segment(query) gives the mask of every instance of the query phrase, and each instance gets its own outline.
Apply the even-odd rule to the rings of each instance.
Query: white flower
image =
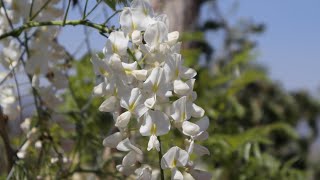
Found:
[[[108,97],[99,107],[99,111],[106,112],[111,112],[115,110],[115,108],[116,110],[118,106],[117,105],[119,101],[117,98],[118,97],[112,96]]]
[[[8,43],[4,43],[4,46],[1,53],[0,52],[1,63],[6,69],[10,69],[16,66],[18,62],[21,55],[21,53],[19,47],[19,45],[14,41],[12,40]]]
[[[160,44],[165,42],[166,40],[167,42],[168,35],[168,31],[166,26],[163,22],[159,21],[158,21],[148,26],[148,27],[145,32],[144,37],[144,39],[148,48],[151,50],[149,51],[153,51],[160,46]]]
[[[161,168],[164,169],[170,169],[172,174],[171,179],[178,180],[183,180],[183,176],[181,172],[178,169],[178,167],[185,167],[188,162],[189,158],[189,154],[184,150],[176,146],[175,146],[171,148],[163,155],[163,156],[161,160]]]
[[[27,140],[19,150],[18,149],[17,156],[18,158],[23,159],[26,157],[27,152],[27,148],[30,146],[31,142],[30,140]]]
[[[183,66],[183,62],[182,58],[180,54],[174,53],[175,54],[171,55],[169,59],[167,60],[165,66],[164,64],[164,69],[168,78],[167,80],[171,80],[170,81],[178,79],[183,79],[188,80],[196,76],[197,73],[196,72],[194,69],[185,67]]]
[[[110,35],[108,39],[105,47],[103,51],[106,57],[108,57],[115,53],[116,54],[121,55],[125,55],[127,51],[128,45],[128,38],[126,38],[123,32],[119,31],[115,31],[115,32],[110,33]]]
[[[131,6],[130,8],[124,8],[120,16],[120,23],[121,27],[125,33],[130,35],[133,31],[137,30],[140,31],[144,31],[147,27],[152,21],[151,16],[153,16],[153,12],[152,8],[150,4],[144,0],[136,0],[132,1]]]
[[[138,45],[142,44],[142,38],[141,31],[135,30],[134,32],[133,30],[132,37],[131,35],[132,41],[133,43]]]
[[[129,110],[123,113],[117,118],[115,126],[123,128],[127,126],[132,115],[134,115],[138,118],[139,118],[148,110],[143,103],[144,101],[144,99],[139,88],[133,88],[131,91],[130,96],[127,95],[127,96],[122,97],[120,102],[121,106],[122,107]]]
[[[207,128],[209,127],[209,120],[207,116],[206,116],[204,117],[195,123],[193,123],[189,121],[184,121],[182,125],[182,129],[184,134],[191,137],[190,145],[189,146],[188,151],[189,155],[194,149],[194,147],[196,151],[195,152],[199,154],[197,155],[210,154],[208,150],[204,147],[200,145],[196,145],[195,147],[194,140],[204,140],[208,138]]]
[[[17,104],[17,100],[14,93],[13,89],[10,87],[1,87],[0,85],[0,105],[2,108],[2,113],[8,116],[9,120],[14,120],[18,117],[19,113],[19,108]]]
[[[156,136],[160,136],[168,133],[170,129],[170,124],[169,119],[166,114],[162,112],[157,110],[155,111],[149,110],[145,115],[144,119],[140,128],[140,132],[142,136],[150,136],[150,137],[147,150],[149,151],[154,148],[158,151],[160,151],[160,144]]]
[[[133,167],[138,160],[138,156],[143,154],[141,150],[135,146],[131,144],[130,140],[127,138],[119,142],[119,143],[116,148],[121,151],[130,152],[123,158],[122,163],[120,166],[117,166],[117,169],[122,172],[127,174],[130,173],[130,174],[134,172],[133,169]]]
[[[135,171],[137,175],[137,180],[151,180],[152,178],[152,171],[150,167],[142,167],[144,168],[140,168]]]
[[[158,97],[163,100],[167,98],[166,96],[167,92],[168,94],[169,88],[165,82],[165,75],[163,69],[159,67],[155,67],[157,68],[154,68],[149,76],[146,80],[143,85],[144,89],[150,96],[145,102],[145,105],[150,108],[154,108],[153,107],[157,101],[157,97]]]
[[[187,120],[190,119],[190,107],[187,106],[187,98],[188,97],[184,96],[173,102],[171,109],[171,116],[174,121],[178,124],[182,123]]]
[[[199,180],[197,179],[206,180],[211,180],[212,178],[212,174],[208,172],[201,170],[195,168],[195,166],[192,161],[189,161],[187,167],[188,171],[194,179]]]
[[[103,145],[107,147],[116,148],[118,144],[122,141],[123,137],[121,133],[119,132],[117,132],[107,137],[103,140]]]
[[[193,178],[195,178],[196,180],[200,179],[198,180],[211,180],[212,178],[212,174],[208,172],[196,169],[191,169],[189,172]]]

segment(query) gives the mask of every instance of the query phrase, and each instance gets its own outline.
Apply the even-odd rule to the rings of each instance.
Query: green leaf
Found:
[[[284,123],[275,123],[268,125],[259,127],[255,127],[248,130],[242,133],[233,135],[219,134],[214,135],[210,137],[209,142],[210,143],[215,143],[213,144],[224,142],[228,145],[231,151],[235,151],[246,144],[252,142],[256,142],[264,144],[268,144],[272,143],[268,136],[272,131],[280,130],[283,131],[290,136],[297,139],[297,135],[294,129],[290,126]]]

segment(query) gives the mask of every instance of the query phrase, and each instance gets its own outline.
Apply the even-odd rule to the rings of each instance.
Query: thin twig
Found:
[[[14,80],[16,87],[18,97],[18,101],[20,108],[20,113],[19,111],[20,116],[20,120],[21,122],[23,117],[21,107],[22,109],[22,103],[21,94],[18,81],[17,77],[15,73],[15,72],[14,68],[12,72],[14,79]]]
[[[98,6],[102,1],[103,0],[99,0],[96,4],[88,13],[88,14],[85,15],[85,18],[89,16]]]
[[[31,3],[30,9],[29,12],[29,20],[31,21],[32,14],[34,2],[34,0],[32,0]]]
[[[92,56],[92,50],[89,39],[89,33],[87,29],[88,28],[84,26],[85,38],[85,43],[87,47],[87,49],[89,53],[90,56]],[[81,6],[82,5],[78,4],[78,9],[80,13],[83,11]]]
[[[69,0],[68,3],[66,11],[63,19],[63,23],[62,26],[64,26],[65,25],[68,14],[71,3],[71,0]]]
[[[60,21],[54,21],[40,22],[30,21],[19,27],[14,29],[11,31],[0,36],[0,40],[10,36],[17,37],[25,30],[28,29],[35,27],[48,26],[62,26],[64,22]],[[101,24],[99,24],[93,23],[87,20],[70,20],[65,22],[65,25],[75,26],[79,25],[86,26],[96,29],[103,33],[109,33],[112,31],[103,25]]]
[[[41,11],[45,8],[46,8],[46,7],[50,2],[52,0],[47,0],[43,5],[30,19],[30,21],[31,21],[36,18]]]
[[[11,28],[13,29],[14,28],[11,20],[9,17],[8,12],[7,14],[7,9],[6,8],[3,0],[1,0],[1,6],[3,7],[5,15],[8,21]]]
[[[86,0],[84,9],[83,14],[83,15],[82,19],[85,19],[86,15],[87,8],[88,4],[88,0]]]
[[[109,19],[105,19],[107,20],[102,24],[106,24],[105,25],[117,14],[121,12],[122,12],[122,10],[119,10],[115,11],[112,15],[107,18]]]

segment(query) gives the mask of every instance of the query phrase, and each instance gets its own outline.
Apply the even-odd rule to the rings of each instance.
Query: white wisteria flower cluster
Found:
[[[64,49],[56,40],[59,30],[57,27],[38,27],[40,28],[31,29],[25,32],[25,38],[29,38],[26,43],[22,43],[23,37],[13,37],[1,39],[0,45],[3,49],[0,53],[0,69],[4,72],[0,74],[0,106],[3,110],[3,113],[8,116],[9,120],[16,120],[20,113],[20,118],[24,118],[21,128],[26,135],[27,139],[17,153],[17,157],[21,159],[25,158],[29,146],[33,144],[37,147],[41,142],[39,139],[39,131],[37,127],[31,127],[31,119],[25,116],[34,116],[32,115],[23,115],[23,107],[27,107],[31,104],[26,99],[32,92],[29,86],[27,87],[21,83],[25,78],[21,76],[27,73],[31,80],[30,84],[35,90],[41,99],[41,106],[47,109],[54,109],[62,102],[57,95],[57,91],[66,88],[68,84],[67,77],[65,76],[67,69],[63,66],[66,58]],[[63,15],[63,10],[56,6],[61,0],[53,0],[49,2],[43,10],[45,2],[41,0],[28,1],[12,0],[3,0],[5,7],[0,7],[0,35],[8,32],[24,23],[28,20],[44,21],[58,18]],[[32,5],[33,12],[29,12]],[[14,84],[12,78],[16,78]],[[16,92],[20,90],[20,94]],[[22,99],[24,97],[24,102]]]
[[[183,59],[180,52],[179,32],[168,32],[169,22],[166,14],[156,15],[148,1],[144,0],[134,0],[129,7],[125,7],[120,16],[121,29],[110,33],[103,52],[103,57],[96,56],[91,59],[95,73],[102,81],[94,87],[93,93],[97,96],[105,97],[105,101],[100,105],[99,110],[105,112],[111,112],[115,121],[115,126],[119,131],[105,138],[103,142],[104,146],[117,149],[126,153],[121,164],[116,166],[119,171],[126,175],[136,174],[137,179],[152,179],[153,171],[147,162],[143,162],[143,154],[153,150],[160,152],[165,150],[158,138],[172,131],[178,131],[186,137],[184,147],[173,146],[166,151],[161,160],[161,169],[171,169],[171,179],[184,179],[184,173],[189,173],[196,179],[211,179],[210,173],[196,169],[190,154],[198,156],[210,154],[207,148],[195,143],[208,138],[207,128],[209,127],[209,121],[203,109],[194,103],[197,97],[196,93],[193,89],[195,81],[196,71],[183,65]],[[141,147],[135,143],[138,134],[149,139],[147,147]],[[133,135],[132,129],[138,129],[137,133]],[[136,166],[141,163],[145,165],[141,167]]]
[[[11,71],[17,74],[22,73],[22,66],[25,71],[32,79],[31,86],[36,89],[41,97],[43,105],[53,110],[62,101],[56,96],[56,92],[67,87],[68,83],[66,76],[65,76],[67,68],[63,67],[66,57],[64,49],[56,40],[59,30],[57,27],[41,27],[27,31],[26,34],[31,37],[26,44],[27,48],[24,53],[21,47],[24,45],[19,43],[16,38],[8,38],[1,40],[1,45],[4,47],[0,53],[0,63],[5,71]],[[47,4],[46,8],[39,11],[45,3],[40,0],[27,1],[3,0],[7,8],[1,7],[0,10],[0,35],[11,30],[13,28],[18,26],[28,18],[32,18],[32,20],[43,21],[57,18],[63,16],[63,10],[56,6],[61,0],[54,0]],[[7,89],[8,83],[0,84],[0,92],[2,95],[2,89]],[[11,99],[17,99],[13,93]],[[5,106],[5,103],[0,102],[0,106]],[[30,8],[32,5],[33,13],[30,12]],[[10,20],[8,20],[6,16],[8,16]],[[23,57],[27,57],[23,61]],[[16,118],[11,118],[9,119],[13,120]]]

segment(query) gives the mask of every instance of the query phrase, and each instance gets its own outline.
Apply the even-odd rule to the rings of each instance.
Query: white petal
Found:
[[[111,33],[110,34],[109,38],[112,44],[112,51],[117,54],[122,55],[126,54],[128,45],[128,39],[127,39],[122,31],[115,31]]]
[[[137,68],[137,62],[130,63],[126,63],[122,62],[122,65],[124,69],[129,70],[136,70]]]
[[[196,118],[200,118],[203,117],[205,112],[204,109],[197,105],[193,103],[192,105],[192,109],[191,116]]]
[[[130,140],[127,138],[123,140],[117,145],[117,147],[116,148],[121,151],[134,151],[138,154],[142,155],[143,154],[141,150],[135,146],[131,144]]]
[[[160,151],[160,144],[157,138],[157,136],[154,135],[150,136],[150,138],[148,144],[147,150],[149,151],[154,148],[156,148],[157,151]]]
[[[103,145],[108,147],[115,148],[116,148],[119,143],[122,139],[122,136],[120,132],[117,132],[107,137],[103,140]]]
[[[211,180],[212,178],[212,174],[208,172],[195,169],[192,169],[190,172],[191,176],[197,180],[199,179],[204,180]]]
[[[118,171],[127,176],[128,176],[134,173],[134,172],[136,168],[135,166],[129,166],[117,165],[116,168]]]
[[[209,135],[207,131],[203,131],[201,132],[193,139],[201,141],[208,139]]]
[[[159,136],[163,135],[168,133],[170,129],[170,124],[168,116],[164,113],[160,111],[156,110],[156,111],[149,110],[150,116],[153,122],[156,126],[156,135]]]
[[[91,60],[91,62],[92,62],[95,74],[98,75],[108,76],[110,72],[110,70],[107,64],[97,56],[93,56]]]
[[[132,38],[132,42],[135,44],[141,44],[142,42],[141,31],[139,31],[135,30],[135,32],[134,30],[131,36]]]
[[[168,42],[166,42],[170,45],[174,45],[177,41],[179,37],[179,32],[177,31],[175,31],[168,34]]]
[[[156,110],[157,111],[150,110],[145,114],[144,118],[143,123],[140,128],[140,133],[144,136],[154,135],[159,136],[166,134],[167,134],[170,129],[170,124],[169,119],[166,114],[160,111]]]
[[[184,179],[182,174],[177,168],[173,168],[171,172],[172,173],[171,178],[171,180],[183,180]]]
[[[132,145],[129,139],[127,138],[123,140],[117,145],[117,147],[116,148],[121,151],[130,151],[131,149],[131,145]]]
[[[189,79],[194,78],[197,74],[197,73],[194,69],[190,68],[182,67],[181,70],[181,77],[184,79]]]
[[[131,118],[131,112],[127,111],[123,113],[119,116],[118,117],[116,120],[115,126],[118,127],[123,128],[127,127],[128,124]]]
[[[147,76],[147,70],[136,70],[132,71],[132,74],[137,80],[142,81],[146,80]]]
[[[142,136],[150,136],[151,134],[151,130],[153,123],[151,117],[150,119],[150,115],[147,114],[149,113],[146,113],[144,118],[143,119],[142,123],[140,127],[139,131]]]
[[[130,33],[132,30],[133,21],[132,20],[132,14],[130,8],[126,8],[126,6],[122,11],[120,17],[120,24],[122,28],[123,29],[124,29],[126,33]]]
[[[99,108],[99,111],[106,112],[110,112],[114,111],[115,107],[116,107],[117,99],[115,96],[111,96],[102,103]]]
[[[135,164],[137,160],[137,154],[133,151],[131,151],[123,158],[122,163],[123,166],[130,166]]]
[[[149,167],[148,167],[141,168],[143,169],[139,168],[140,169],[141,169],[138,173],[136,170],[136,174],[137,172],[138,174],[137,180],[151,180],[152,178],[152,171]]]
[[[143,116],[148,110],[148,109],[144,104],[140,104],[138,105],[137,105],[134,112],[137,118],[139,118]]]
[[[33,88],[34,86],[35,88],[39,87],[40,82],[40,78],[38,74],[34,74],[32,77],[32,84],[31,82]]]
[[[166,25],[162,22],[159,21],[153,24],[149,25],[145,32],[144,37],[145,42],[152,47],[155,47],[166,40],[167,38],[168,31]]]
[[[206,131],[208,129],[209,125],[209,118],[206,116],[204,117],[195,123],[200,127],[200,131]]]
[[[193,152],[199,156],[208,155],[210,155],[210,151],[205,147],[201,145],[195,144],[194,144],[193,148]]]
[[[190,118],[190,114],[187,111],[187,98],[188,97],[184,96],[173,102],[171,109],[171,117],[176,121],[179,123],[183,123],[182,122],[189,119]]]
[[[195,136],[199,133],[200,129],[200,127],[198,125],[188,121],[184,121],[182,125],[183,133],[186,135],[191,136]]]
[[[94,87],[93,92],[94,95],[99,96],[103,96],[105,92],[105,83],[103,82]]]
[[[163,156],[161,160],[161,165],[162,169],[172,168],[179,167],[184,167],[187,163],[189,159],[189,155],[188,155],[187,151],[183,150],[180,148],[176,146],[175,146],[171,148],[163,155]]]
[[[170,148],[163,156],[161,160],[161,168],[164,169],[173,168],[174,166],[173,167],[173,163],[175,156],[176,152],[178,148],[177,146]]]
[[[179,167],[184,167],[187,163],[189,159],[189,153],[188,155],[187,151],[183,150],[184,149],[179,148],[176,153],[176,157],[175,157],[177,161],[177,162],[176,166]]]
[[[154,104],[155,106],[156,100],[156,95],[153,95],[153,96],[147,99],[146,100],[144,103],[145,106],[149,108],[153,108]]]
[[[167,26],[165,27],[169,28],[169,20],[167,15],[165,14],[161,14],[157,16],[154,18],[157,22],[158,21],[162,22]]]
[[[153,16],[153,9],[149,1],[143,0],[133,0],[130,5],[131,8],[137,10],[141,11],[142,12],[146,15],[147,15]]]
[[[187,85],[189,84],[187,84],[181,80],[175,80],[174,83],[174,92],[179,95],[182,96],[182,95],[186,95],[187,93],[190,89],[191,88]]]

